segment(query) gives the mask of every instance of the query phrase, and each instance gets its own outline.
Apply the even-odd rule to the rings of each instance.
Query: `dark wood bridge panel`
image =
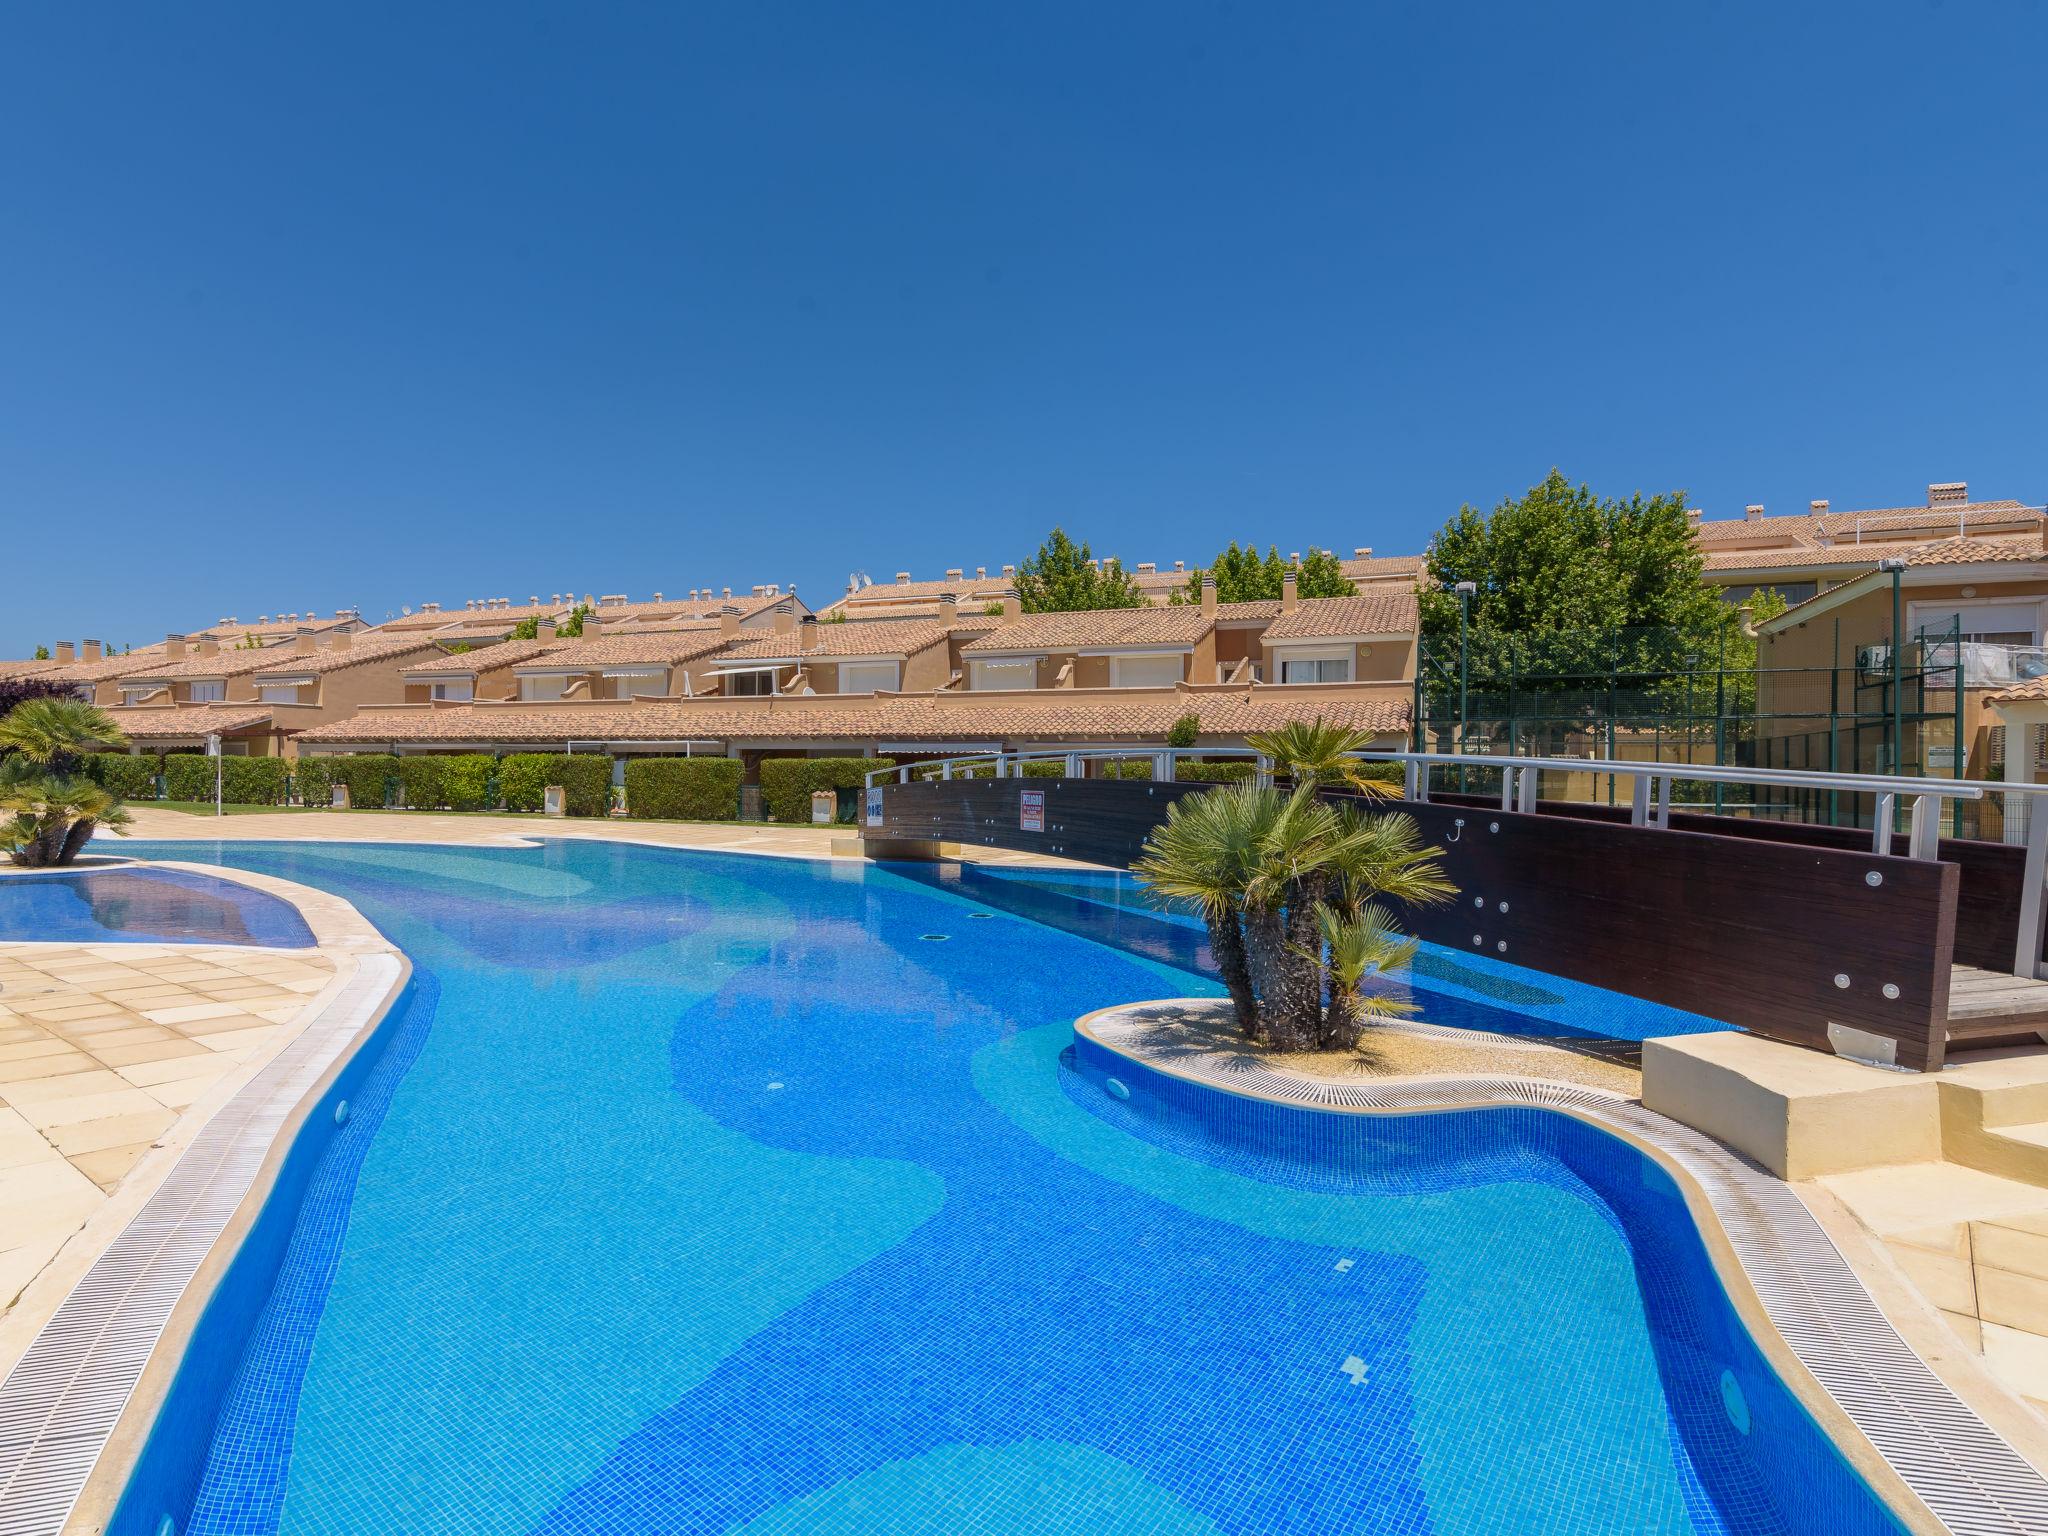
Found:
[[[1412,929],[1430,940],[1727,1020],[1760,1034],[1827,1051],[1831,1023],[1894,1040],[1900,1066],[1938,1068],[1944,1051],[1961,871],[1957,863],[1879,856],[1853,846],[1824,846],[1726,829],[1719,819],[1691,817],[1667,830],[1635,828],[1603,807],[1544,806],[1536,816],[1437,801],[1397,806],[1416,818],[1462,892],[1452,906],[1408,915]],[[1122,867],[1129,864],[1173,800],[1209,786],[1101,780],[1005,779],[885,786],[878,837],[951,841],[1024,850]],[[1027,830],[1026,794],[1042,795],[1042,830]]]

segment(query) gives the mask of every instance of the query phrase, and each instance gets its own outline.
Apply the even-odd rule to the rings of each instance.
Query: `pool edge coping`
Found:
[[[2048,1476],[1994,1427],[1906,1341],[1822,1221],[1789,1186],[1707,1136],[1600,1087],[1500,1074],[1436,1074],[1374,1079],[1355,1088],[1211,1051],[1164,1060],[1103,1032],[1137,1010],[1193,1000],[1161,998],[1094,1009],[1074,1022],[1074,1032],[1113,1056],[1190,1085],[1245,1099],[1344,1114],[1420,1114],[1496,1108],[1533,1108],[1566,1114],[1630,1144],[1673,1176],[1730,1301],[1756,1344],[1835,1447],[1909,1531],[1970,1536],[2048,1530]],[[1989,1445],[1959,1446],[1945,1442],[1914,1414],[1897,1412],[1901,1392],[1955,1423],[1956,1414]],[[2017,1515],[1982,1485],[2002,1486],[2020,1507]]]
[[[330,1084],[379,1032],[411,981],[412,962],[350,903],[329,893],[260,873],[167,859],[147,862],[237,881],[286,900],[296,908],[337,973],[308,1004],[304,1023],[237,1088],[208,1113],[138,1207],[78,1276],[0,1382],[0,1486],[14,1491],[0,1510],[0,1536],[40,1536],[105,1530],[160,1413],[194,1330],[274,1189],[285,1158]]]

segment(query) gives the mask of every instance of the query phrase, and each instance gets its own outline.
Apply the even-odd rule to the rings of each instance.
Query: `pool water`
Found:
[[[231,880],[179,870],[114,868],[69,870],[0,876],[0,940],[97,943],[202,943],[304,948],[316,942],[296,908],[279,898]]]
[[[418,982],[308,1185],[266,1302],[201,1334],[237,1359],[214,1411],[166,1414],[111,1529],[203,1533],[880,1533],[1873,1532],[1898,1528],[1759,1357],[1724,1297],[1674,1185],[1653,1162],[1577,1120],[1528,1109],[1367,1118],[1257,1105],[1120,1064],[1121,1097],[1070,1029],[1076,1015],[1116,1001],[1217,992],[1206,978],[872,866],[701,854],[575,840],[516,850],[221,844],[209,856],[344,895],[412,956]]]

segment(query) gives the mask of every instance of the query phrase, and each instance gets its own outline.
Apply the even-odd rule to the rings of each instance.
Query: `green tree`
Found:
[[[34,649],[33,660],[44,661],[51,659],[50,651],[47,645],[39,645]]]
[[[1290,566],[1273,545],[1262,558],[1254,545],[1239,546],[1235,541],[1216,557],[1208,571],[1196,570],[1187,585],[1175,590],[1172,601],[1178,603],[1196,600],[1200,594],[1194,582],[1206,576],[1214,581],[1219,602],[1273,601],[1282,598],[1284,577]],[[1312,546],[1296,569],[1298,595],[1305,598],[1355,596],[1357,588],[1343,573],[1341,563],[1333,552]]]
[[[0,846],[17,865],[40,867],[69,864],[85,846],[97,825],[122,826],[129,820],[119,801],[81,774],[84,756],[93,746],[124,747],[128,739],[102,710],[76,699],[37,698],[18,704],[0,723],[0,817]]]
[[[594,611],[588,604],[577,604],[567,619],[558,624],[556,633],[559,638],[577,638],[582,636],[585,619]],[[507,637],[511,640],[532,640],[538,638],[539,616],[533,615],[522,620],[512,628]]]
[[[1521,497],[1505,499],[1488,514],[1466,505],[1434,536],[1427,559],[1432,583],[1420,593],[1422,631],[1428,637],[1455,636],[1459,627],[1459,600],[1452,588],[1461,581],[1474,582],[1470,619],[1474,632],[1509,634],[1658,627],[1706,637],[1730,622],[1731,613],[1701,581],[1704,559],[1691,532],[1684,492],[1603,500],[1583,484],[1574,486],[1555,470]]]
[[[1148,599],[1115,557],[1096,563],[1088,543],[1075,544],[1061,528],[1055,527],[1046,542],[1017,568],[1016,585],[1023,612],[1032,613],[1146,607]]]

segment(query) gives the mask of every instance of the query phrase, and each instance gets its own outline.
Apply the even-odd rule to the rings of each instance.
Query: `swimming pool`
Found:
[[[180,870],[111,867],[0,876],[0,940],[95,943],[204,943],[304,948],[316,941],[295,906],[239,882]]]
[[[222,1292],[112,1527],[120,1533],[326,1532],[1147,1532],[1876,1532],[1898,1528],[1765,1364],[1729,1306],[1670,1178],[1629,1145],[1568,1117],[1526,1109],[1372,1118],[1255,1105],[1127,1067],[1120,1098],[1070,1030],[1076,1015],[1115,1001],[1216,991],[1206,979],[870,866],[706,855],[581,841],[517,850],[247,844],[165,851],[282,876],[345,895],[413,957],[417,982],[306,1185],[274,1272]]]

